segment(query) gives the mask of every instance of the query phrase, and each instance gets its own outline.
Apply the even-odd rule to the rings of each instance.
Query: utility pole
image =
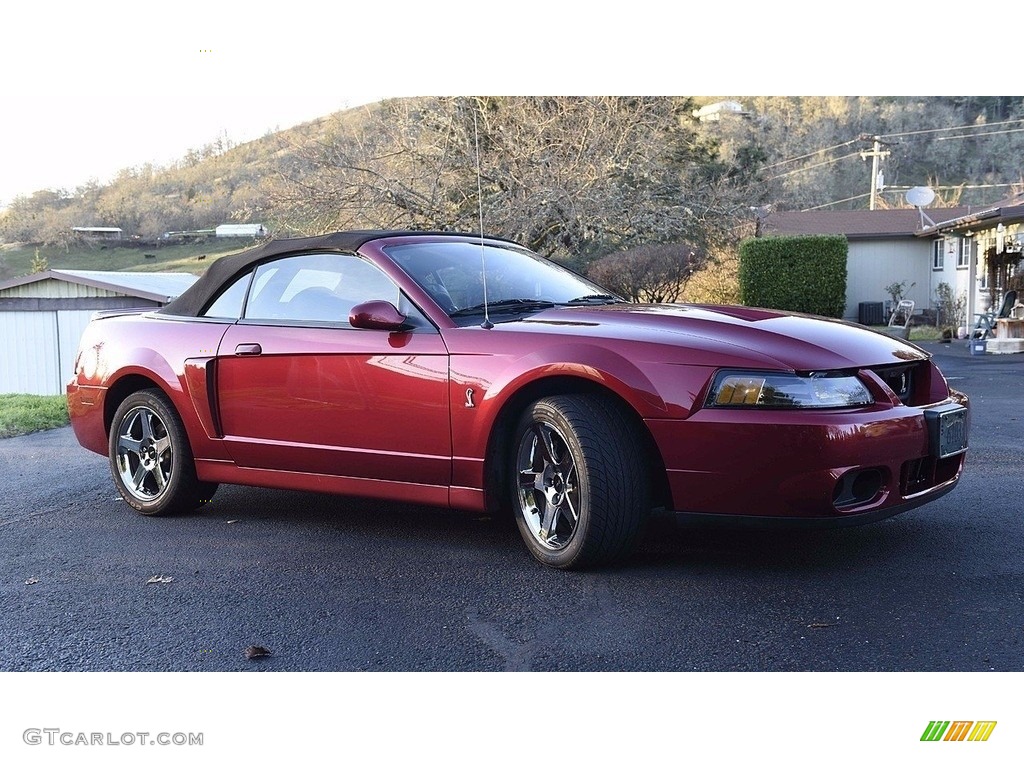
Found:
[[[883,143],[878,136],[871,136],[863,135],[859,138],[866,141],[870,140],[873,141],[873,146],[871,151],[863,151],[859,153],[863,160],[872,157],[871,187],[869,209],[875,211],[878,192],[879,159],[889,155],[890,151],[880,149]]]

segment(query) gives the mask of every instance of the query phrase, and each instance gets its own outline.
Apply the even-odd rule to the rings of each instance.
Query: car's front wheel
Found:
[[[520,533],[534,557],[546,565],[564,569],[576,569],[611,562],[628,554],[638,540],[649,511],[649,486],[643,446],[634,423],[619,404],[606,396],[580,394],[553,396],[536,401],[525,412],[516,428],[511,473],[513,504]]]
[[[175,409],[163,392],[148,388],[129,395],[120,405],[114,415],[109,435],[109,459],[114,482],[124,500],[141,514],[153,516],[187,512],[209,501],[217,488],[216,484],[199,481],[196,476],[194,461],[184,428]]]

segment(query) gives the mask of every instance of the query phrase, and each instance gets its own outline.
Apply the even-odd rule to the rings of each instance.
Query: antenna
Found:
[[[478,126],[476,109],[474,106],[473,113],[474,132],[475,144],[476,176],[478,191],[478,207],[480,242],[481,268],[483,287],[484,322],[481,327],[488,330],[494,327],[489,318],[485,252],[482,198],[482,191]]]

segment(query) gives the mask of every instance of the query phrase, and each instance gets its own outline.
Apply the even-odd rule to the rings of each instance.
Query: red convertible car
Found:
[[[193,287],[161,310],[103,313],[84,332],[67,399],[74,429],[83,447],[108,456],[114,482],[127,503],[146,516],[189,511],[209,501],[220,482],[336,493],[514,515],[528,549],[541,563],[560,568],[578,568],[622,558],[637,541],[652,510],[737,524],[839,526],[870,522],[919,506],[951,490],[959,480],[967,447],[967,398],[951,390],[927,353],[912,344],[844,322],[747,307],[632,304],[509,241],[478,236],[415,232],[347,232],[309,238],[277,240],[215,263]]]

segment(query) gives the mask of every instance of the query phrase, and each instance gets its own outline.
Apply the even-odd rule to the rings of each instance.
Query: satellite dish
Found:
[[[932,202],[935,198],[935,192],[930,187],[916,186],[907,191],[905,196],[908,203],[918,208],[926,206]]]

